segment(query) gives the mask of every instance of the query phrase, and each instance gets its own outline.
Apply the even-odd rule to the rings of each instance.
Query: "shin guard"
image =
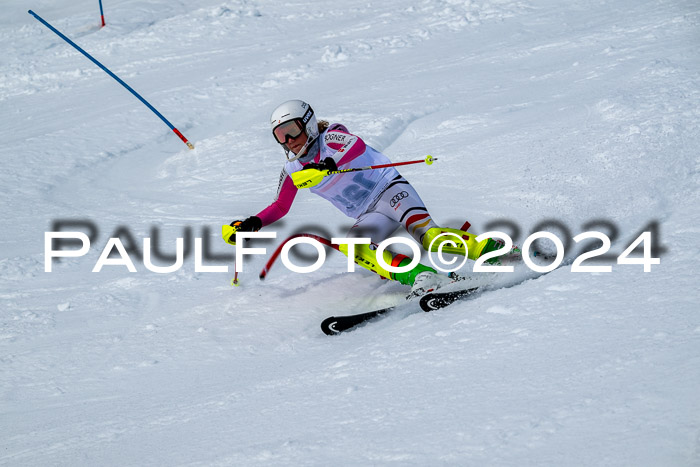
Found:
[[[436,272],[434,269],[419,263],[409,271],[398,273],[392,273],[380,265],[377,256],[377,250],[371,249],[369,244],[356,244],[354,250],[354,262],[359,265],[377,274],[386,279],[394,280],[406,285],[412,285],[416,275],[424,271]],[[393,266],[401,266],[410,263],[410,258],[402,254],[394,254],[388,250],[384,250],[383,255],[383,259],[386,264]],[[340,244],[339,249],[343,254],[348,255],[348,244]]]
[[[464,256],[468,253],[468,258],[474,260],[478,258],[483,254],[498,248],[491,239],[486,239],[479,242],[475,241],[478,236],[462,230],[448,228],[436,227],[428,230],[425,235],[422,242],[423,247],[428,251],[438,251],[441,245],[443,253],[458,254]],[[468,251],[465,252],[465,244]],[[439,236],[444,233],[448,235]],[[460,237],[464,242],[460,241]]]

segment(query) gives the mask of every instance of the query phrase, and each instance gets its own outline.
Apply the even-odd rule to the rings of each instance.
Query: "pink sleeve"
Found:
[[[278,191],[277,198],[271,204],[256,215],[256,216],[260,218],[263,226],[270,225],[286,215],[291,207],[298,190],[289,176],[285,172],[285,177]]]
[[[340,125],[336,128],[332,127],[328,132],[326,138],[327,145],[332,149],[337,151],[334,158],[338,167],[348,163],[364,153],[366,149],[366,145],[362,139],[355,135],[351,134],[346,131],[341,131]],[[334,134],[337,138],[332,138]]]

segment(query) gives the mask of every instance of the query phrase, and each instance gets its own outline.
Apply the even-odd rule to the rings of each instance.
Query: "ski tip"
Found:
[[[339,320],[335,317],[327,317],[321,324],[321,329],[325,334],[330,336],[339,334],[341,331],[335,328]]]

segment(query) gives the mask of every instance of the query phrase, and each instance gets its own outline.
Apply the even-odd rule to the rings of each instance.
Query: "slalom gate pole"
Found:
[[[189,149],[194,149],[194,147],[180,131],[176,128],[146,100],[132,88],[93,57],[68,38],[31,10],[27,12],[34,17],[45,26],[81,53],[109,75],[129,91],[153,112],[187,145]]]
[[[304,233],[299,233],[301,234],[296,234],[289,237],[282,242],[273,253],[259,275],[260,280],[264,280],[272,266],[280,255],[282,249],[286,243],[295,238],[301,237],[305,237],[312,238],[316,240],[322,244],[330,247],[334,249],[339,250],[338,245],[332,244],[331,241],[323,237],[314,234]]]
[[[102,2],[102,0],[99,0],[99,4],[101,20],[101,27],[103,27],[106,25],[104,17]]]

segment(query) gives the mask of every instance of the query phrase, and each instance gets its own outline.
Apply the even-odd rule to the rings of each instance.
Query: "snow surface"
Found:
[[[0,20],[0,129],[2,136],[0,270],[0,463],[7,465],[700,465],[700,314],[698,280],[700,105],[700,8],[694,0],[581,1],[517,0],[346,1],[164,0],[104,2],[107,27],[100,29],[97,1],[4,0]],[[174,274],[153,274],[134,256],[137,273],[109,264],[99,273],[90,272],[113,232],[139,249],[155,229],[163,252],[173,255],[177,236],[208,237],[212,254],[230,256],[234,250],[219,238],[220,225],[256,212],[273,199],[284,155],[271,139],[267,119],[274,106],[292,97],[309,100],[321,117],[341,122],[396,161],[438,156],[435,165],[402,168],[440,223],[458,228],[467,218],[480,233],[495,219],[509,219],[521,228],[520,240],[543,220],[556,219],[574,235],[592,229],[617,234],[611,252],[619,255],[648,223],[657,221],[664,255],[648,274],[640,266],[614,265],[611,273],[571,273],[569,268],[426,315],[413,305],[350,333],[331,338],[322,334],[318,324],[329,314],[349,314],[401,302],[406,288],[363,271],[347,273],[345,256],[331,251],[322,270],[302,276],[277,264],[264,283],[256,278],[267,257],[257,255],[246,262],[241,287],[231,287],[232,260],[207,261],[207,265],[229,265],[230,273],[196,273],[192,254]],[[303,192],[267,247],[269,253],[288,234],[305,231],[342,236],[352,222],[319,198]],[[53,273],[44,272],[44,235],[60,219],[92,222],[99,232],[87,256],[53,261]],[[196,145],[193,152],[128,92],[27,13],[29,7],[83,47],[144,96]]]

